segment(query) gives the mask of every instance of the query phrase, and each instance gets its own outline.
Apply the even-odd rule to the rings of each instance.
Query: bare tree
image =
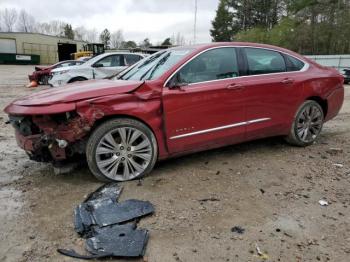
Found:
[[[80,26],[74,29],[75,39],[80,40],[87,40],[87,37],[88,31],[84,26]]]
[[[17,23],[17,27],[18,31],[23,32],[34,32],[35,30],[35,20],[33,16],[29,14],[23,9],[22,9],[19,14]]]
[[[182,33],[178,33],[176,39],[176,41],[177,45],[181,45],[179,46],[185,45],[185,39],[183,35],[180,34]]]
[[[94,28],[95,29],[88,30],[86,38],[87,41],[92,43],[94,42],[98,42],[98,34],[96,29]]]
[[[63,36],[64,34],[64,27],[66,24],[65,22],[57,20],[54,20],[47,23],[46,22],[42,23],[39,23],[37,26],[37,30],[39,33],[57,36]]]
[[[111,47],[117,49],[121,48],[122,44],[124,41],[124,39],[122,30],[118,30],[118,31],[112,33],[111,36]]]
[[[2,26],[4,29],[4,31],[11,32],[12,32],[16,23],[17,17],[17,13],[16,9],[11,9],[5,8],[1,13],[1,22]]]

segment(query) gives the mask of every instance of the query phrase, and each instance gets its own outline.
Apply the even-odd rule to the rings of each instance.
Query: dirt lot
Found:
[[[269,257],[267,261],[349,261],[350,251],[350,89],[347,85],[345,103],[340,114],[333,120],[327,123],[317,144],[306,148],[289,147],[280,137],[251,142],[174,159],[159,163],[153,173],[145,178],[140,186],[137,181],[123,183],[124,189],[121,199],[137,198],[151,201],[156,207],[156,214],[142,220],[140,226],[150,230],[150,239],[146,254],[148,261],[260,261],[256,251],[256,244]],[[0,112],[0,261],[75,261],[60,255],[55,251],[57,247],[72,248],[82,251],[83,243],[74,232],[72,220],[74,207],[83,200],[84,196],[100,185],[85,167],[66,175],[54,175],[50,165],[36,163],[28,160],[24,152],[17,147],[11,126],[5,125],[6,115]],[[0,109],[16,97],[43,89],[30,89],[23,87],[27,82],[26,75],[34,69],[30,66],[0,66]],[[246,229],[242,235],[230,231],[233,226],[240,226]],[[321,198],[329,201],[329,206],[323,208],[318,202]],[[217,201],[198,201],[205,198],[212,198]],[[342,163],[343,167],[333,165]]]

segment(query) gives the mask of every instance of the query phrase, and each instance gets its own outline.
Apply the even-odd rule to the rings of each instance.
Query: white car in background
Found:
[[[56,87],[64,85],[70,83],[78,81],[82,81],[92,79],[101,79],[112,76],[123,70],[127,67],[137,62],[142,59],[146,56],[145,54],[122,52],[118,52],[112,53],[105,53],[92,58],[87,61],[81,65],[55,69],[51,71],[51,77],[49,83],[51,86]]]

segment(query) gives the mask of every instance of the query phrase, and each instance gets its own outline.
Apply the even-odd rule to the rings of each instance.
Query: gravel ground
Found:
[[[268,257],[267,261],[349,261],[350,248],[350,88],[347,85],[345,103],[339,115],[325,125],[320,138],[316,144],[306,148],[290,147],[280,138],[270,138],[195,154],[159,163],[153,172],[138,185],[137,181],[123,183],[124,190],[120,200],[132,198],[151,201],[155,205],[156,213],[152,216],[142,219],[139,227],[150,229],[150,239],[145,258],[137,261],[262,261],[256,251],[256,244]],[[57,248],[73,248],[83,252],[83,243],[73,231],[73,208],[83,200],[84,196],[101,185],[89,172],[85,166],[67,175],[54,175],[51,166],[30,161],[21,149],[16,146],[12,126],[5,125],[6,115],[0,112],[0,261],[76,261],[56,253]],[[0,68],[0,108],[4,108],[14,98],[46,88],[29,89],[23,86],[27,83],[27,74],[33,70],[32,66],[2,66]],[[230,231],[235,225],[245,228],[243,235]],[[319,199],[326,199],[330,206],[320,206]],[[343,167],[333,165],[342,163]]]

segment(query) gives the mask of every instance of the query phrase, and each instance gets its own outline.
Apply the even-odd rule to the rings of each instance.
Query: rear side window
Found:
[[[251,75],[267,74],[271,73],[286,72],[286,65],[283,57],[280,53],[275,51],[258,48],[245,48],[246,53],[248,62],[248,74]]]
[[[125,54],[127,55],[124,55],[125,59],[127,65],[131,65],[137,62],[141,59],[142,59],[142,57],[138,55],[129,54]]]
[[[237,77],[239,73],[235,48],[218,48],[204,52],[184,66],[175,76],[179,82],[188,84],[208,81],[229,78]]]
[[[285,55],[286,59],[287,71],[299,71],[304,67],[304,63],[301,61],[295,58],[288,55]]]

